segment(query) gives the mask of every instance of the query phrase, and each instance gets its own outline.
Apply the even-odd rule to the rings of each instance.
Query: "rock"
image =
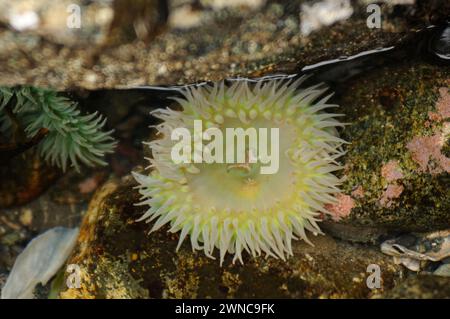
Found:
[[[376,298],[400,299],[446,299],[450,298],[450,277],[445,277],[426,275],[420,275],[418,276],[412,276],[408,278],[403,282],[390,291],[388,291],[380,296],[376,296]]]
[[[417,5],[415,19],[424,21],[427,20],[432,23],[438,23],[448,20],[448,15],[450,11],[450,3],[445,0],[416,0]]]
[[[38,234],[50,228],[60,226],[71,227],[75,227],[79,225],[83,213],[86,209],[87,205],[95,190],[107,177],[109,173],[106,169],[102,168],[88,169],[84,168],[79,172],[71,170],[57,180],[53,182],[43,194],[26,203],[12,207],[4,208],[0,208],[0,242],[6,244],[3,237],[21,231]],[[1,191],[2,196],[6,196]]]
[[[17,206],[25,204],[31,201],[41,194],[60,176],[60,172],[51,167],[32,149],[15,157],[7,162],[0,165],[0,176],[2,183],[0,183],[0,209],[13,206]]]
[[[342,121],[350,123],[342,132],[341,137],[350,142],[347,148],[347,154],[341,159],[345,165],[342,175],[345,181],[342,187],[346,196],[352,197],[352,205],[342,206],[347,208],[341,223],[356,226],[372,227],[399,232],[423,232],[441,229],[447,229],[450,225],[450,198],[448,190],[450,168],[448,126],[450,103],[450,69],[422,63],[406,63],[395,66],[390,65],[370,71],[348,82],[336,102],[341,106],[341,112],[346,114]]]
[[[378,244],[385,238],[390,235],[390,231],[381,227],[354,225],[349,224],[351,223],[328,221],[330,220],[324,220],[320,225],[321,228],[326,234],[345,241],[357,243]]]
[[[209,259],[199,252],[192,252],[189,243],[185,242],[179,252],[175,252],[179,234],[169,234],[166,229],[147,235],[149,228],[146,223],[134,221],[142,214],[142,208],[135,206],[139,196],[133,188],[135,183],[129,175],[121,180],[110,180],[94,195],[81,227],[80,234],[74,253],[68,260],[68,264],[77,264],[81,270],[81,289],[62,288],[60,298],[209,298],[244,298],[248,297],[265,298],[316,298],[320,297],[339,298],[368,298],[375,292],[366,286],[366,278],[371,274],[366,272],[368,264],[377,264],[381,267],[382,291],[392,288],[401,275],[400,268],[375,248],[338,241],[326,236],[311,238],[316,247],[297,241],[293,243],[294,256],[285,261],[261,257],[251,259],[246,256],[244,260],[245,264],[232,264],[230,255],[226,259],[222,268],[217,260]]]
[[[61,45],[72,47],[98,46],[129,42],[137,37],[144,39],[154,36],[167,19],[167,1],[143,0],[135,1],[131,4],[127,1],[118,0],[114,1],[91,1],[87,2],[78,0],[46,1],[17,0],[13,2],[5,1],[0,1],[0,21],[15,31],[25,32],[29,35],[41,37],[46,40]]]
[[[433,272],[433,275],[439,276],[450,277],[450,263],[445,263],[441,265]]]
[[[7,278],[7,274],[1,273],[0,271],[0,288],[1,290],[6,282]]]
[[[413,3],[400,7],[404,10],[396,10],[398,6],[387,3],[381,5],[381,18],[383,22],[380,29],[367,27],[367,3],[363,0],[348,2],[339,15],[332,0],[318,1],[318,5],[333,9],[333,14],[326,13],[306,0],[274,2],[260,1],[240,1],[238,6],[224,5],[209,1],[199,6],[197,1],[174,2],[170,8],[170,25],[164,33],[150,41],[115,41],[129,31],[146,35],[156,33],[164,23],[165,11],[154,4],[166,1],[140,1],[131,7],[124,1],[114,1],[114,8],[100,1],[92,1],[82,7],[83,28],[74,30],[62,26],[70,13],[62,11],[54,28],[47,30],[45,26],[37,26],[31,31],[19,31],[0,26],[0,58],[5,62],[0,65],[0,85],[10,86],[24,84],[54,88],[60,90],[80,88],[92,89],[132,87],[146,85],[166,85],[183,84],[209,80],[214,81],[236,76],[253,77],[281,73],[297,73],[305,66],[344,56],[351,56],[365,51],[399,45],[416,38],[416,27],[409,22],[419,21],[420,29],[428,24],[421,19],[416,19],[414,13],[420,12],[425,17],[427,6],[418,11]],[[301,33],[307,20],[314,19],[312,26],[317,24],[318,11],[322,17],[318,20],[320,28]],[[54,7],[63,8],[67,1],[49,4],[45,1],[36,5],[49,8],[42,10],[43,14]],[[118,18],[111,21],[111,10],[120,11]],[[105,22],[98,25],[96,17],[106,15]],[[14,8],[32,1],[14,1]],[[135,20],[123,12],[137,12]],[[111,25],[111,35],[100,30],[107,29]],[[39,17],[37,8],[28,10]],[[11,1],[3,1],[5,6],[9,6]],[[73,43],[85,44],[73,47]],[[147,8],[149,17],[144,16]],[[127,10],[122,9],[123,4],[127,6]],[[76,4],[82,1],[69,1]],[[255,5],[244,5],[251,2]]]

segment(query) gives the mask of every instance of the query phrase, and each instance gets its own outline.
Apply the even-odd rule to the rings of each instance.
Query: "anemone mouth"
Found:
[[[188,89],[183,92],[183,98],[173,98],[182,107],[182,111],[159,109],[152,113],[163,122],[156,127],[162,137],[149,143],[154,158],[150,159],[152,171],[149,176],[134,173],[142,199],[141,205],[151,206],[139,220],[155,221],[152,232],[169,223],[171,232],[181,232],[177,250],[189,234],[193,250],[203,250],[211,259],[215,248],[219,248],[221,265],[227,252],[234,254],[233,263],[237,258],[242,262],[242,250],[254,256],[264,253],[283,260],[292,253],[291,240],[301,238],[308,242],[305,230],[320,234],[317,215],[321,213],[328,213],[324,205],[335,202],[334,194],[339,192],[340,180],[332,173],[342,168],[336,160],[343,154],[342,145],[346,142],[338,137],[336,127],[344,125],[335,119],[341,114],[324,113],[325,109],[337,106],[326,103],[331,95],[318,100],[327,89],[319,85],[299,90],[302,78],[294,82],[286,81],[259,82],[251,87],[247,81],[238,81],[228,88],[221,82],[210,86]],[[196,133],[194,120],[201,120],[205,127],[225,132],[229,129],[255,129],[255,139],[268,141],[272,154],[277,155],[277,170],[270,174],[262,174],[262,166],[268,163],[260,158],[252,161],[249,154],[253,152],[246,148],[241,161],[229,163],[223,162],[175,162],[172,157],[175,144],[172,134],[176,128],[186,129],[194,137]],[[235,141],[225,140],[223,151],[236,150]],[[278,138],[264,133],[265,129],[279,132]],[[188,145],[188,149],[197,152],[194,143]],[[202,141],[202,146],[208,142]]]
[[[254,211],[264,212],[275,208],[278,204],[289,200],[293,193],[296,180],[294,163],[286,156],[280,156],[278,172],[271,174],[260,174],[262,162],[251,163],[247,160],[242,163],[208,163],[194,164],[198,171],[185,174],[186,182],[193,197],[193,202],[197,203],[197,211],[209,211],[212,207],[217,211],[227,211],[231,214],[241,215]],[[279,145],[279,154],[283,154],[289,151],[290,146],[295,142],[295,127],[284,124],[276,125],[280,128]],[[240,127],[240,123],[227,124],[226,122],[218,127],[222,130],[229,128],[234,129]],[[254,126],[258,128],[265,127],[270,129],[273,124],[268,121],[262,121]]]

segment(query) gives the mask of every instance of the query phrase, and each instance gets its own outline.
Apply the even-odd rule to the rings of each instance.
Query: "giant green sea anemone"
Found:
[[[148,211],[139,219],[154,223],[150,233],[169,223],[171,232],[181,232],[177,249],[189,234],[193,250],[203,250],[207,256],[213,258],[214,247],[219,249],[221,265],[227,252],[234,255],[233,263],[237,258],[243,263],[242,254],[244,250],[253,256],[264,254],[283,259],[292,254],[291,240],[300,238],[308,242],[305,230],[320,234],[317,222],[321,213],[328,213],[324,205],[336,202],[334,195],[339,192],[340,179],[332,173],[342,168],[336,159],[343,154],[343,140],[338,137],[336,127],[344,125],[335,119],[341,114],[328,113],[323,110],[338,106],[326,103],[331,95],[319,99],[327,89],[320,85],[302,89],[298,88],[304,78],[294,81],[262,81],[255,84],[240,80],[227,87],[224,82],[183,90],[183,98],[173,98],[183,110],[157,109],[152,113],[162,121],[156,128],[161,137],[148,143],[153,155],[149,160],[151,171],[149,175],[134,173],[142,199],[139,205],[149,205]],[[177,141],[171,139],[175,128],[184,128],[194,136],[194,120],[201,120],[205,128],[215,128],[225,133],[226,128],[278,129],[279,139],[271,151],[279,151],[277,172],[270,174],[261,174],[262,161],[250,161],[247,153],[242,163],[190,163],[174,161],[171,155]],[[225,139],[224,152],[229,150],[230,141]],[[258,140],[265,138],[259,129],[257,135]],[[190,144],[187,149],[196,151],[195,144]],[[202,140],[204,146],[211,142]]]

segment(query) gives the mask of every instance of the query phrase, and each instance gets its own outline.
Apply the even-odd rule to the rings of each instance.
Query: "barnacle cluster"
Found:
[[[203,250],[208,257],[214,258],[213,250],[219,248],[221,265],[227,252],[234,255],[234,259],[243,262],[242,252],[246,251],[253,256],[263,254],[283,259],[293,254],[291,241],[300,238],[308,242],[306,230],[316,233],[321,233],[317,224],[320,213],[327,213],[326,204],[335,203],[335,194],[339,192],[340,179],[332,173],[343,167],[336,161],[343,153],[343,140],[338,137],[337,127],[345,125],[336,120],[337,114],[324,112],[338,105],[326,104],[331,95],[321,97],[327,89],[320,85],[298,89],[304,78],[294,81],[262,81],[255,84],[240,80],[227,87],[223,82],[197,87],[185,88],[182,98],[173,98],[183,110],[157,109],[152,113],[162,121],[156,128],[161,137],[147,143],[152,151],[149,175],[133,173],[143,200],[138,204],[150,207],[139,220],[154,221],[152,232],[169,223],[169,232],[180,232],[178,249],[188,234],[193,250]],[[279,128],[279,168],[275,174],[261,174],[259,162],[245,162],[240,164],[218,163],[175,163],[170,155],[176,142],[171,137],[174,129],[182,127],[187,129],[194,134],[193,120],[202,120],[205,127],[214,128],[224,131],[228,128]]]
[[[113,131],[102,131],[107,119],[96,113],[82,115],[76,104],[52,90],[29,87],[12,88],[0,87],[0,132],[5,135],[10,133],[19,126],[23,128],[24,135],[29,138],[36,136],[41,129],[45,129],[48,133],[38,146],[41,155],[52,164],[60,167],[65,171],[69,163],[78,170],[80,162],[89,166],[98,165],[105,165],[106,163],[103,159],[104,155],[112,152],[116,144],[111,135]],[[18,136],[11,136],[12,140]]]

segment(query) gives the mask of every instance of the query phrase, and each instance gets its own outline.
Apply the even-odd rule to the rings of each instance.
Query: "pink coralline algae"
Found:
[[[393,203],[393,199],[399,198],[404,189],[403,185],[391,184],[389,185],[388,185],[381,198],[380,201],[381,206],[389,208]]]
[[[381,173],[382,177],[386,179],[387,182],[392,182],[403,178],[403,174],[399,165],[398,161],[394,160],[392,160],[382,166]]]
[[[424,172],[428,172],[432,174],[438,174],[444,172],[450,172],[450,158],[446,157],[442,152],[443,142],[445,137],[443,133],[437,134],[431,136],[415,137],[407,144],[407,148],[411,153],[413,160],[418,163],[420,167],[420,171]]]
[[[419,165],[421,172],[428,172],[432,174],[439,174],[445,172],[450,172],[450,158],[446,157],[442,152],[442,149],[450,133],[450,123],[444,123],[441,129],[436,127],[434,128],[433,135],[427,136],[416,136],[407,144],[407,148],[410,152],[413,160]],[[436,112],[429,112],[429,117],[432,122],[440,122],[450,118],[450,96],[448,88],[442,88],[439,90],[440,96],[436,104]]]
[[[404,176],[397,160],[392,160],[382,166],[381,170],[381,174],[384,179],[388,182],[388,184],[381,197],[379,202],[381,206],[389,208],[395,202],[392,200],[399,198],[404,189],[402,185],[397,184],[397,181],[402,179]]]
[[[353,199],[348,195],[342,194],[337,194],[336,198],[338,202],[333,204],[329,204],[324,207],[330,212],[331,216],[334,221],[338,221],[343,218],[347,217],[351,212],[352,208],[356,205]]]
[[[354,198],[363,198],[365,194],[364,191],[363,187],[360,185],[354,189],[351,194]]]
[[[436,111],[438,112],[430,112],[428,113],[430,120],[435,121],[441,121],[445,119],[450,118],[450,94],[448,89],[446,88],[440,88],[439,92],[440,96],[436,104]]]

